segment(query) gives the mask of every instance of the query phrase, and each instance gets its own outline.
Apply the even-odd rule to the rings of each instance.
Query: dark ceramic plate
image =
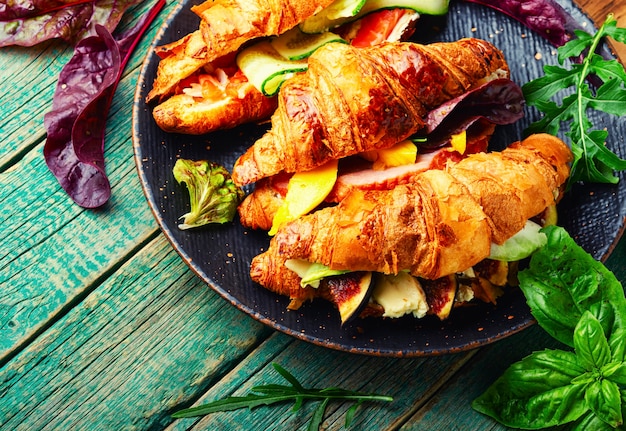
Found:
[[[155,124],[144,99],[152,84],[158,62],[156,55],[149,53],[144,63],[136,93],[133,115],[135,156],[141,181],[150,206],[163,232],[183,259],[202,279],[225,299],[241,310],[273,328],[303,340],[334,349],[372,355],[405,356],[433,355],[470,349],[489,343],[520,331],[534,322],[521,292],[514,289],[499,300],[497,306],[482,304],[454,310],[449,319],[443,322],[432,316],[423,319],[405,318],[393,320],[358,320],[341,328],[337,311],[323,301],[306,304],[299,311],[286,311],[288,299],[278,296],[251,282],[248,271],[251,259],[268,245],[267,234],[244,229],[237,222],[227,225],[182,231],[177,228],[178,218],[188,210],[188,192],[173,179],[172,168],[177,158],[208,159],[226,166],[230,170],[237,157],[264,132],[265,126],[251,125],[198,137],[163,133]],[[512,70],[512,79],[521,84],[540,75],[543,65],[556,63],[555,50],[544,40],[530,33],[517,22],[487,8],[465,3],[452,3],[448,17],[438,22],[424,21],[424,29],[436,28],[436,31],[421,31],[413,38],[423,43],[439,40],[455,40],[462,37],[479,37],[490,41],[500,48],[508,59]],[[576,186],[560,204],[560,222],[583,248],[599,259],[605,259],[617,242],[623,230],[626,211],[626,186],[623,173],[618,186]],[[155,39],[154,46],[173,41],[198,28],[198,18],[189,10],[194,0],[184,2],[171,15]],[[493,141],[504,144],[519,139],[523,130],[538,115],[527,108],[526,118],[513,126],[499,128]],[[626,126],[621,119],[600,117],[602,126],[610,130],[609,146],[613,148],[626,141]],[[592,28],[592,23],[568,2],[563,5],[580,21]],[[623,148],[615,151],[622,157],[626,156]]]

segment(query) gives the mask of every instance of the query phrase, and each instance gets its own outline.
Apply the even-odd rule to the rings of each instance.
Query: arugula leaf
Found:
[[[172,414],[173,418],[185,418],[205,415],[221,411],[230,411],[243,408],[254,408],[259,406],[294,401],[293,412],[299,411],[304,401],[321,401],[314,412],[308,426],[308,431],[315,431],[319,429],[324,418],[327,406],[330,401],[339,400],[357,402],[346,412],[346,427],[352,422],[356,409],[363,401],[383,401],[388,402],[393,401],[393,397],[377,394],[371,394],[342,389],[333,387],[321,389],[314,389],[306,388],[290,373],[278,364],[272,363],[275,369],[290,385],[282,385],[272,384],[256,386],[245,396],[231,396],[202,405],[178,411]]]
[[[535,107],[544,114],[543,118],[529,126],[525,133],[545,132],[556,135],[564,124],[570,124],[565,134],[571,139],[571,146],[574,157],[568,187],[577,181],[608,183],[617,183],[618,178],[613,172],[626,169],[626,160],[620,158],[605,147],[605,143],[609,133],[604,130],[591,130],[593,126],[587,115],[588,110],[595,110],[618,116],[626,116],[626,70],[617,60],[607,60],[595,52],[603,39],[609,36],[622,43],[626,43],[626,29],[618,27],[613,15],[609,15],[604,23],[594,36],[581,30],[574,31],[576,37],[558,48],[558,61],[560,66],[545,65],[544,75],[523,85],[522,89],[528,104]],[[586,82],[591,75],[599,78],[601,84],[594,92]],[[566,59],[582,56],[581,64],[572,64],[569,69],[563,67]],[[558,96],[563,96],[560,105],[552,99]]]

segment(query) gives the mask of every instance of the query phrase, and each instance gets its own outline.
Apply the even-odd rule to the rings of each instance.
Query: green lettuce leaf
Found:
[[[529,256],[547,243],[547,237],[541,230],[541,226],[529,220],[528,220],[523,229],[500,245],[492,243],[489,259],[504,261],[519,261]]]
[[[318,287],[322,279],[327,277],[344,274],[351,271],[341,270],[333,270],[326,266],[320,263],[312,263],[304,260],[296,259],[290,259],[285,262],[286,267],[297,274],[301,279],[300,283],[302,287],[309,286],[316,288]]]

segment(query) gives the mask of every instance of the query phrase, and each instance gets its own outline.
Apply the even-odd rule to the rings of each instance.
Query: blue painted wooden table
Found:
[[[0,336],[0,430],[183,430],[282,430],[305,429],[313,407],[306,406],[294,415],[289,406],[221,413],[199,419],[173,420],[171,412],[201,402],[243,392],[254,385],[279,381],[271,362],[282,364],[309,386],[332,386],[391,395],[395,400],[387,404],[364,404],[358,413],[352,429],[375,430],[505,429],[471,409],[470,402],[513,362],[535,350],[558,345],[536,325],[494,344],[465,352],[434,357],[384,358],[350,354],[312,345],[271,330],[228,304],[196,277],[161,234],[144,197],[136,171],[131,140],[131,115],[133,96],[142,61],[155,34],[176,2],[168,2],[136,49],[117,89],[107,121],[106,160],[113,191],[111,199],[101,210],[85,210],[73,204],[46,167],[42,154],[45,135],[42,116],[49,111],[58,74],[71,55],[73,49],[63,42],[48,42],[29,48],[0,48]],[[624,283],[626,279],[626,240],[621,241],[606,263]],[[331,404],[324,425],[325,429],[340,429],[349,404]],[[145,2],[127,12],[120,28],[132,25],[151,4]],[[602,17],[601,3],[584,5],[592,13]]]

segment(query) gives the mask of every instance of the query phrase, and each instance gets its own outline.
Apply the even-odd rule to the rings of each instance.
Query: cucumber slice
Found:
[[[357,19],[372,12],[383,9],[410,9],[422,14],[433,15],[444,15],[448,12],[449,4],[449,0],[368,0],[356,16]]]
[[[305,20],[299,24],[300,29],[305,33],[321,33],[348,21],[358,13],[367,1],[365,0],[336,0],[321,11]]]
[[[339,36],[331,32],[326,32],[315,34],[308,34],[303,32],[297,27],[296,27],[271,40],[272,47],[283,57],[290,60],[299,60],[308,57],[321,46],[331,42],[335,42],[348,43]]]
[[[444,15],[448,12],[449,4],[449,0],[367,0],[358,10],[355,14],[342,17],[329,18],[329,14],[325,14],[326,9],[332,7],[336,2],[320,12],[304,21],[299,25],[301,30],[306,33],[319,33],[346,23],[352,21],[359,19],[368,14],[381,9],[394,9],[399,8],[406,9],[410,9],[422,14],[431,15]]]
[[[238,55],[236,61],[239,68],[253,85],[263,94],[267,96],[273,96],[279,91],[280,87],[285,80],[297,73],[306,70],[308,66],[306,59],[302,60],[288,60],[283,57],[274,49],[269,41],[262,41],[251,46],[241,51]]]

